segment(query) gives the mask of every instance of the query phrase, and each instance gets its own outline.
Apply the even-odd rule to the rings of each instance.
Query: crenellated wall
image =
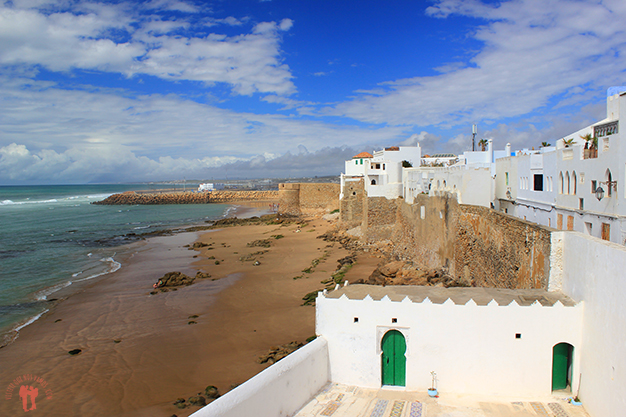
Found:
[[[538,291],[534,296],[515,294],[508,290],[490,290],[506,294],[496,294],[493,299],[473,296],[483,288],[427,289],[416,287],[385,287],[350,285],[340,290],[318,296],[316,303],[316,332],[328,340],[331,382],[373,388],[381,388],[381,346],[384,335],[391,330],[398,330],[406,341],[406,390],[424,392],[431,384],[431,371],[436,371],[439,391],[444,393],[513,396],[546,396],[551,394],[553,345],[567,341],[577,353],[581,347],[582,305],[573,303],[565,297],[550,300],[551,295],[544,291]],[[575,353],[572,374],[577,376],[580,371],[580,356]],[[422,292],[439,291],[444,295],[435,302]],[[418,292],[418,296],[411,296],[410,291]],[[573,380],[575,391],[579,382]]]

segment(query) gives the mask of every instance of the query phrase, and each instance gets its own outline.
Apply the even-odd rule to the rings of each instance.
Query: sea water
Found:
[[[141,234],[201,223],[226,216],[231,206],[219,204],[187,205],[108,206],[91,204],[112,194],[130,190],[155,189],[159,186],[140,184],[120,185],[34,186],[0,186],[0,347],[15,336],[15,331],[32,322],[47,310],[48,300],[54,297],[55,292],[76,282],[96,278],[115,271],[123,266],[118,262],[120,246],[138,239]]]

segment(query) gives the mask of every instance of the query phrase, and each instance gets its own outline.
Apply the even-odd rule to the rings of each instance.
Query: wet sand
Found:
[[[157,237],[134,245],[132,253],[121,259],[122,269],[98,281],[88,283],[34,323],[22,329],[16,342],[0,350],[0,385],[5,393],[0,401],[0,415],[15,415],[23,413],[18,384],[9,401],[6,389],[17,376],[29,374],[42,378],[52,392],[51,400],[41,390],[37,400],[37,414],[60,416],[187,416],[199,408],[178,409],[172,404],[178,397],[187,398],[202,392],[207,385],[216,385],[222,394],[264,369],[256,360],[273,346],[306,339],[314,334],[314,307],[301,306],[304,294],[324,287],[320,281],[328,278],[337,266],[337,260],[347,255],[347,251],[334,244],[316,238],[330,227],[330,222],[318,219],[299,229],[296,224],[239,226],[198,233],[181,233],[173,236]],[[212,277],[174,291],[150,295],[153,283],[166,272],[179,271],[193,276],[197,270],[210,273]],[[248,247],[247,244],[258,239],[271,239],[271,248]],[[185,246],[197,240],[213,244],[200,250],[188,250]],[[268,251],[255,257],[261,264],[239,260],[242,256],[259,251]],[[326,258],[309,274],[301,272],[326,253]],[[76,357],[67,354],[71,349],[82,349]]]

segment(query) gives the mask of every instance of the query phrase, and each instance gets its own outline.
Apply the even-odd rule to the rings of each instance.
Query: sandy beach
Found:
[[[180,409],[173,404],[179,398],[188,398],[204,391],[206,386],[215,385],[224,393],[264,369],[256,360],[272,347],[295,341],[303,342],[314,333],[314,307],[301,305],[304,294],[323,288],[322,282],[337,268],[337,260],[349,254],[339,244],[316,239],[332,225],[324,219],[313,219],[304,224],[249,225],[153,238],[135,245],[121,258],[122,268],[98,281],[84,284],[40,319],[21,330],[19,337],[14,343],[0,350],[4,397],[0,404],[0,415],[17,415],[23,412],[17,386],[9,400],[9,385],[20,375],[33,375],[44,381],[51,394],[51,399],[42,391],[37,398],[37,412],[43,415],[66,416],[186,416],[197,410],[196,406]],[[151,293],[153,284],[166,272],[179,271],[192,276],[198,271],[211,273],[211,277],[174,291]],[[191,251],[187,246],[197,241],[204,242],[207,246]],[[248,245],[257,240],[269,240],[269,247]],[[316,258],[321,260],[308,274],[303,272]],[[347,276],[354,275],[362,268],[358,264]],[[72,356],[67,352],[80,348],[80,354]],[[362,265],[376,264],[371,258]]]

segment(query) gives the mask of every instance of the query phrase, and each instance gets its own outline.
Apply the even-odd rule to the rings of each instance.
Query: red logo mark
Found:
[[[27,375],[17,376],[7,387],[5,393],[5,399],[10,401],[13,397],[13,390],[19,386],[19,395],[22,401],[22,407],[25,413],[26,412],[37,409],[36,400],[39,394],[40,388],[45,395],[45,399],[52,399],[52,390],[47,387],[48,383],[44,379],[34,375],[28,374]],[[30,399],[30,409],[28,406]]]

